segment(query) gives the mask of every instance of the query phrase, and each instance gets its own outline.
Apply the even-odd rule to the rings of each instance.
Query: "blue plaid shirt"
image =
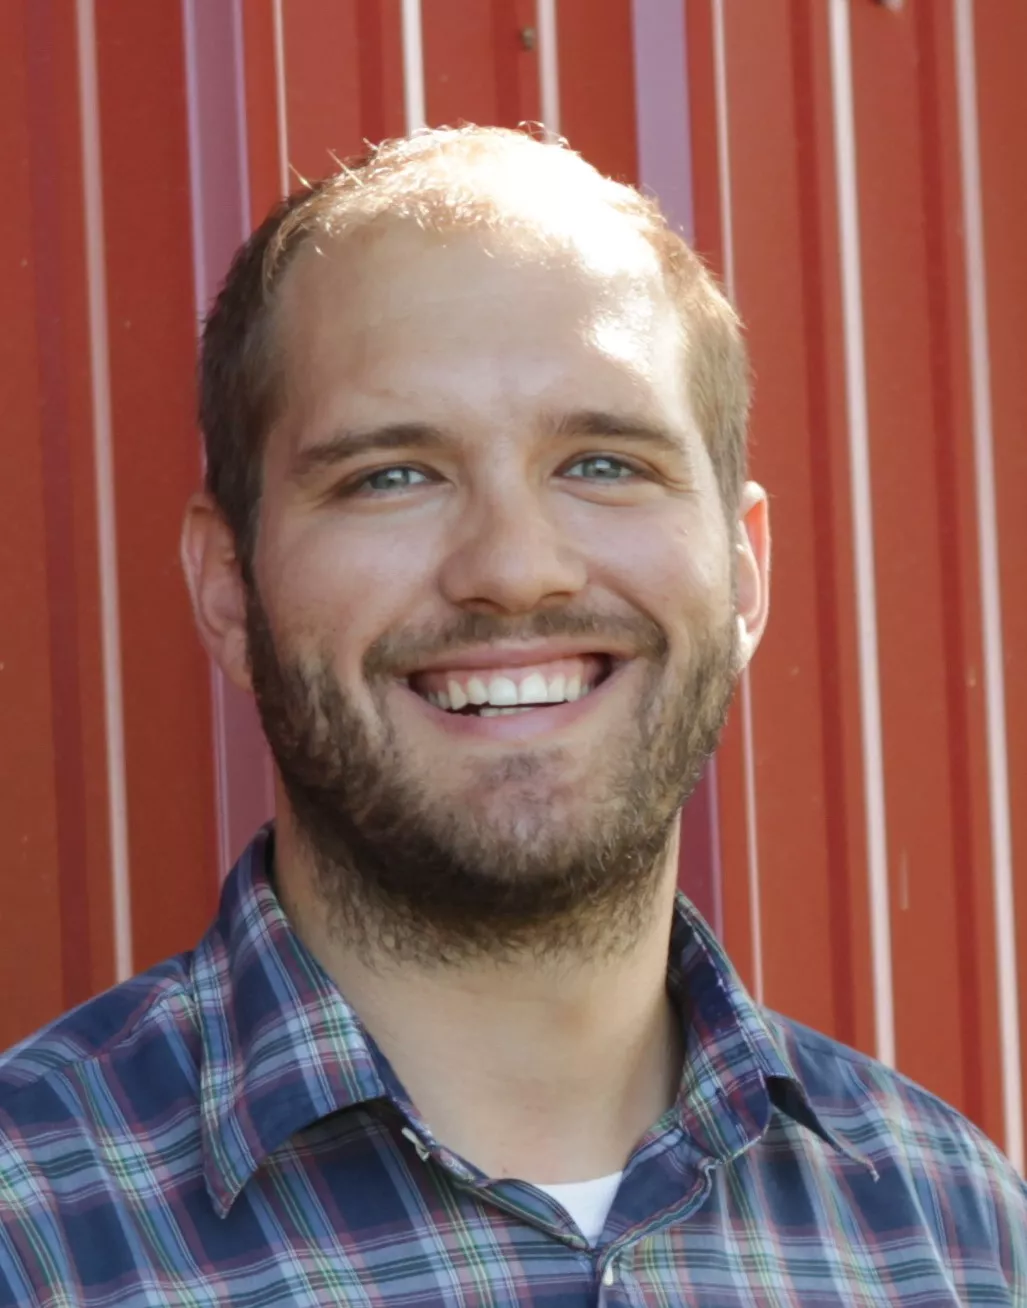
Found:
[[[407,1305],[631,1305],[1027,1305],[1027,1190],[1005,1159],[973,1126],[928,1093],[875,1062],[754,1006],[705,924],[681,901],[674,924],[668,978],[685,1017],[687,1053],[678,1103],[644,1136],[631,1156],[601,1237],[592,1248],[557,1202],[523,1180],[491,1179],[438,1142],[339,992],[291,931],[266,874],[270,845],[266,831],[247,850],[225,885],[220,915],[198,948],[112,990],[64,1017],[0,1060],[0,1304],[93,1305]]]

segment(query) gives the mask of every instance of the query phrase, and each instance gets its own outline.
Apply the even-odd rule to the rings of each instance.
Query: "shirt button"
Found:
[[[407,1127],[401,1128],[401,1134],[411,1142],[420,1161],[427,1161],[430,1157],[430,1151],[426,1148],[421,1140],[414,1131]]]
[[[602,1281],[603,1285],[608,1287],[614,1284],[615,1276],[615,1270],[612,1261],[606,1266],[602,1276]]]

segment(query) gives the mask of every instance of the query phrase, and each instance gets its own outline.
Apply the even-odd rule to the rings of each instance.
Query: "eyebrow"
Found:
[[[369,452],[437,447],[449,443],[445,432],[433,424],[421,422],[403,422],[389,424],[365,430],[343,430],[300,450],[292,462],[291,477],[301,482],[326,469]],[[686,444],[663,425],[606,411],[582,409],[549,416],[542,424],[558,438],[584,437],[602,439],[618,439],[648,444],[680,457],[687,454]]]
[[[366,430],[344,430],[298,451],[291,468],[291,477],[301,481],[320,471],[365,453],[378,450],[385,451],[403,448],[424,448],[445,443],[444,433],[435,425],[419,422],[389,424]]]
[[[668,427],[658,422],[654,422],[606,411],[585,409],[573,411],[556,417],[551,424],[556,434],[561,437],[585,437],[623,439],[651,445],[680,456],[687,453],[684,441],[676,437]]]

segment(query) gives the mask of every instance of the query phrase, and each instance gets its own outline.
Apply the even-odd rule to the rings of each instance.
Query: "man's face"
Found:
[[[650,884],[674,816],[717,738],[736,670],[730,534],[709,457],[689,410],[679,326],[648,245],[631,234],[593,255],[586,244],[547,254],[465,230],[437,235],[396,226],[350,247],[305,248],[286,277],[277,318],[288,388],[283,417],[269,437],[249,621],[250,666],[263,720],[297,822],[337,881],[361,881],[361,902],[436,931],[436,947],[512,945],[551,922],[569,931],[586,906],[625,904]]]

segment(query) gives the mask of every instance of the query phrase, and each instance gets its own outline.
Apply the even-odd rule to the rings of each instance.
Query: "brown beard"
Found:
[[[363,673],[380,712],[377,736],[338,682],[327,650],[311,666],[279,652],[260,598],[253,590],[247,609],[250,668],[260,715],[299,832],[313,857],[324,907],[351,946],[366,954],[441,965],[481,957],[608,954],[629,947],[647,918],[661,879],[673,825],[719,739],[737,676],[734,622],[696,642],[688,666],[674,673],[664,633],[642,615],[628,619],[551,611],[515,622],[481,614],[466,614],[444,630],[383,638],[365,657]],[[500,815],[494,819],[432,796],[407,764],[384,705],[386,687],[398,669],[429,661],[443,664],[445,651],[490,641],[587,635],[602,644],[630,644],[647,669],[637,714],[618,737],[606,742],[594,774],[600,780],[573,829],[553,819],[553,795],[546,790],[555,752],[515,754],[474,774],[474,797],[499,795]]]

